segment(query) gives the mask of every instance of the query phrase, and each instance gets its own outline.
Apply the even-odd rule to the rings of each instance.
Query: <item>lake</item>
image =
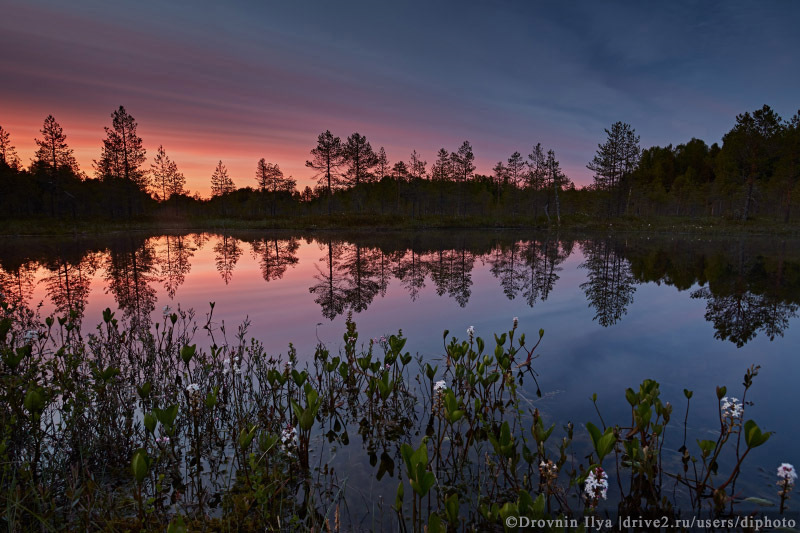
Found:
[[[52,238],[4,238],[0,246],[0,280],[5,299],[35,307],[43,315],[74,310],[85,334],[101,322],[102,311],[109,306],[123,319],[145,325],[161,321],[166,309],[193,309],[201,324],[214,301],[213,322],[232,333],[247,319],[248,333],[263,343],[268,354],[286,353],[290,341],[297,350],[300,364],[311,361],[315,346],[322,341],[334,354],[343,347],[346,317],[351,312],[362,342],[399,332],[409,339],[405,349],[427,361],[442,363],[444,331],[465,340],[468,326],[485,339],[511,328],[514,316],[519,318],[519,330],[535,341],[540,328],[545,332],[533,364],[542,398],[531,380],[525,381],[526,395],[550,422],[576,424],[576,440],[585,439],[584,422],[599,423],[591,397],[594,392],[605,422],[630,418],[624,391],[650,377],[661,383],[662,398],[676,406],[670,432],[682,433],[685,388],[695,391],[688,423],[689,434],[699,438],[720,426],[714,386],[727,385],[729,395],[741,397],[743,375],[750,365],[762,366],[748,397],[747,417],[775,433],[765,446],[753,450],[747,461],[751,471],[740,486],[757,494],[774,495],[774,470],[780,462],[799,462],[797,442],[800,420],[786,414],[800,375],[798,307],[800,300],[800,247],[796,241],[766,238],[702,237],[686,235],[580,235],[515,231],[381,232],[213,232],[136,233]],[[397,482],[373,489],[391,499]]]

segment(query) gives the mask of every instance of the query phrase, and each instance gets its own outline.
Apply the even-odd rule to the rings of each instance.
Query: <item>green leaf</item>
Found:
[[[439,516],[436,512],[432,512],[429,518],[428,523],[427,529],[429,533],[443,533],[446,531]]]
[[[635,406],[638,403],[639,399],[637,394],[632,388],[628,388],[625,393],[626,397],[626,399],[631,406]]]
[[[242,449],[247,449],[253,440],[257,429],[257,425],[252,425],[249,430],[242,429],[239,435],[238,441],[239,445]]]
[[[447,520],[450,525],[455,525],[458,521],[459,509],[459,505],[458,496],[455,492],[445,499],[445,507],[447,516]]]
[[[173,519],[168,526],[166,533],[187,533],[187,528],[185,524],[184,519],[182,515],[177,515]]]
[[[196,344],[191,345],[187,345],[183,346],[180,352],[180,356],[184,363],[188,364],[196,352]]]
[[[400,510],[402,507],[404,496],[404,486],[402,481],[400,481],[397,489],[395,503],[395,509]]]
[[[148,413],[144,415],[144,425],[148,432],[152,434],[155,430],[157,422],[156,417],[152,413]]]
[[[585,426],[590,434],[595,450],[597,450],[599,441],[602,436],[602,433],[599,428],[592,423],[588,421]]]
[[[25,408],[29,413],[34,414],[40,413],[44,410],[45,404],[44,390],[37,386],[35,386],[27,391],[23,404]]]
[[[747,420],[744,425],[745,438],[747,446],[750,448],[755,448],[765,443],[771,435],[771,432],[763,433],[753,420]]]
[[[745,502],[753,503],[760,506],[765,507],[771,507],[775,505],[774,503],[768,500],[762,498],[754,497],[749,497],[742,500]]]
[[[137,391],[140,397],[140,398],[145,399],[149,396],[150,393],[152,388],[152,384],[150,382],[146,382],[140,386],[137,387]]]
[[[716,446],[716,442],[711,440],[697,440],[698,446],[699,446],[704,457],[708,456],[712,452]]]
[[[598,459],[602,463],[603,458],[610,453],[614,446],[616,442],[616,437],[610,427],[606,432],[600,439],[597,446]]]
[[[139,448],[134,454],[131,463],[131,470],[137,482],[141,483],[147,475],[149,468],[149,458],[145,449]]]
[[[153,408],[153,411],[158,419],[163,425],[168,427],[172,427],[174,423],[178,413],[178,404],[174,404],[164,409]]]

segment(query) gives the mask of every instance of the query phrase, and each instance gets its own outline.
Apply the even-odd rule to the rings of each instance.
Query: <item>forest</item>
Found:
[[[357,132],[343,139],[326,130],[311,144],[306,167],[313,171],[318,185],[299,190],[294,178],[285,176],[277,162],[256,161],[253,176],[232,179],[222,159],[209,174],[212,196],[204,199],[186,189],[186,178],[161,145],[149,160],[135,118],[122,106],[113,112],[100,151],[89,172],[79,167],[64,130],[51,114],[44,120],[35,155],[26,167],[16,151],[11,134],[0,125],[0,218],[7,220],[110,220],[117,221],[238,219],[245,220],[288,220],[312,217],[381,217],[396,221],[438,218],[557,225],[575,220],[667,217],[742,220],[758,219],[791,224],[800,196],[800,111],[786,121],[767,105],[736,116],[734,126],[723,136],[721,145],[693,138],[684,144],[642,148],[634,127],[621,121],[610,126],[587,167],[594,173],[594,183],[579,188],[565,175],[554,151],[537,142],[526,155],[516,152],[494,166],[491,176],[477,173],[472,145],[466,140],[454,152],[442,147],[430,166],[414,149],[408,161],[390,160],[383,146],[375,150],[365,136]]]

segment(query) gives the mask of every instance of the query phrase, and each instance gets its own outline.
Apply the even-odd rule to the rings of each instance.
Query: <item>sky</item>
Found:
[[[620,120],[634,126],[643,146],[677,144],[696,138],[718,143],[740,113],[768,104],[786,119],[800,109],[800,2],[682,1],[663,2],[399,1],[212,2],[207,0],[158,2],[4,0],[0,27],[0,121],[26,164],[32,158],[43,119],[51,113],[62,126],[83,170],[90,174],[112,112],[122,104],[135,119],[150,157],[161,144],[187,177],[187,188],[206,197],[216,161],[223,160],[237,186],[255,186],[255,166],[260,157],[276,163],[302,187],[315,181],[313,171],[304,166],[320,132],[328,130],[344,139],[356,131],[366,136],[375,150],[384,145],[391,164],[417,151],[431,166],[440,147],[454,152],[465,139],[472,143],[479,172],[489,174],[495,163],[518,151],[525,156],[537,142],[554,151],[567,175],[580,186],[593,181],[586,167],[610,124]]]

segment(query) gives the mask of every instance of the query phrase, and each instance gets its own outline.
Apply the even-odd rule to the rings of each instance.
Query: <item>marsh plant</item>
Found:
[[[610,424],[597,408],[597,422],[557,428],[536,406],[540,390],[534,366],[544,331],[532,342],[519,332],[516,317],[509,331],[485,339],[470,327],[463,339],[443,333],[443,356],[433,361],[411,356],[402,333],[363,340],[350,316],[336,353],[321,344],[302,361],[291,344],[285,357],[268,355],[259,342],[247,336],[248,322],[231,331],[214,320],[214,303],[201,319],[191,311],[165,308],[153,325],[122,323],[109,308],[94,331],[84,334],[72,315],[40,319],[34,311],[2,302],[0,321],[0,352],[2,520],[9,530],[315,530],[483,531],[504,529],[508,516],[581,518],[585,515],[659,517],[701,513],[711,516],[735,515],[746,498],[734,489],[749,451],[766,443],[771,435],[746,416],[746,396],[759,367],[747,369],[741,402],[728,396],[726,387],[718,387],[719,429],[717,438],[691,441],[686,434],[692,392],[686,389],[682,447],[674,451],[664,438],[673,425],[674,405],[662,400],[658,382],[647,380],[623,393],[630,407],[630,420]],[[785,512],[797,475],[789,463],[778,468],[778,512]],[[375,480],[385,489],[368,502],[358,496],[359,475]]]

